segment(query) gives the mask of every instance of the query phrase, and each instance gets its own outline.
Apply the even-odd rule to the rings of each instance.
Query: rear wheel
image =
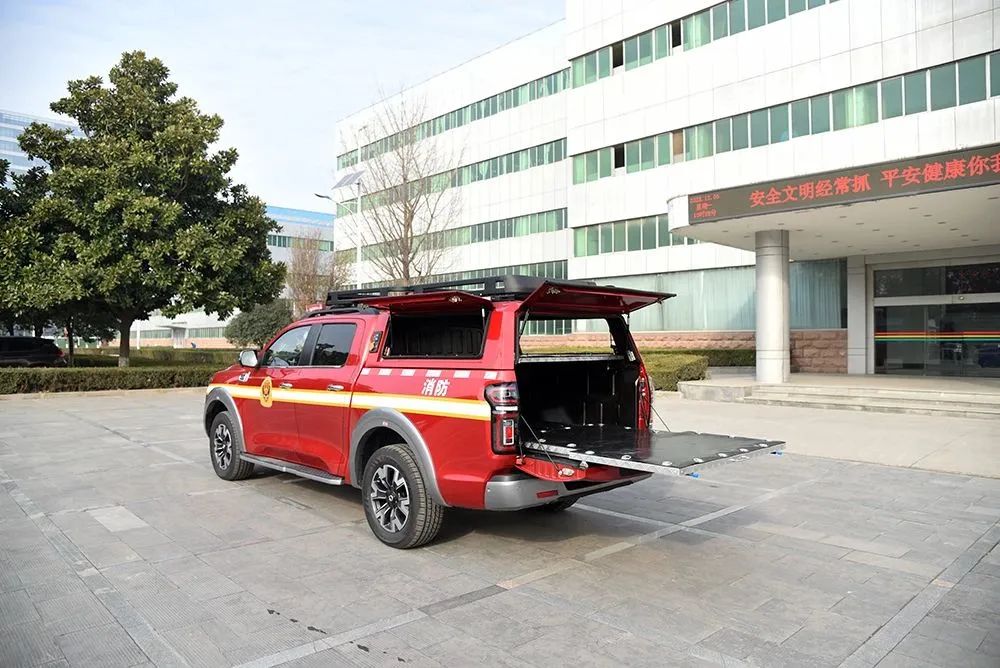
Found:
[[[210,455],[215,472],[222,479],[233,481],[247,479],[253,472],[253,464],[243,461],[240,457],[243,448],[228,412],[222,411],[213,419],[209,434]]]
[[[579,497],[570,497],[568,498],[563,498],[551,503],[535,507],[536,510],[548,513],[556,513],[564,511],[574,505],[579,499]]]
[[[400,549],[417,547],[430,541],[437,535],[443,520],[444,508],[431,498],[418,465],[411,452],[402,444],[383,446],[374,453],[365,466],[362,481],[362,496],[366,518],[373,533],[385,544]]]

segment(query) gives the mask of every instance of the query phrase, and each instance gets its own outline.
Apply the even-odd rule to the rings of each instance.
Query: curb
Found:
[[[47,399],[59,397],[88,397],[111,396],[129,396],[151,394],[195,392],[205,394],[206,386],[170,388],[150,388],[127,390],[105,390],[83,391],[51,392],[24,393],[14,394],[0,394],[0,401],[11,401],[37,399]]]

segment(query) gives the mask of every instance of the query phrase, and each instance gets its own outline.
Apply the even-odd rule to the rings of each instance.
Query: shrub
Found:
[[[646,368],[656,390],[676,391],[678,382],[683,381],[705,379],[709,361],[704,356],[678,353],[676,354],[659,354],[644,358]]]
[[[225,336],[229,341],[238,347],[250,347],[261,348],[281,329],[293,321],[293,316],[289,301],[282,299],[277,299],[269,303],[258,305],[251,310],[242,312],[232,319],[225,329]]]
[[[0,394],[131,389],[142,389],[184,387],[195,387],[207,385],[213,373],[218,370],[218,366],[210,366],[99,368],[52,368],[0,369]]]
[[[215,365],[220,368],[232,364],[238,356],[238,351],[234,349],[211,350],[163,348],[138,351],[132,350],[130,357],[130,366],[160,367],[171,366]],[[75,354],[74,367],[104,367],[117,366],[117,355],[105,354],[92,354],[88,352]]]

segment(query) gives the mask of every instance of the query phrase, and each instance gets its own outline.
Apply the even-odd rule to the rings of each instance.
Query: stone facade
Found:
[[[846,373],[846,354],[847,338],[846,329],[830,329],[826,330],[792,330],[790,343],[791,369],[797,372],[824,373]],[[753,349],[755,345],[754,332],[749,330],[734,331],[641,332],[634,332],[633,336],[640,348],[699,349]],[[521,340],[524,347],[557,345],[582,346],[603,343],[607,335],[596,333],[575,333],[562,336],[526,336]]]

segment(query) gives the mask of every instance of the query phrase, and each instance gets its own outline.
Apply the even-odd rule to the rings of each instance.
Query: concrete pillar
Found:
[[[846,294],[847,312],[847,374],[867,374],[868,335],[869,329],[867,299],[866,268],[864,256],[851,256],[847,258]]]
[[[758,382],[771,384],[788,382],[790,365],[789,343],[790,337],[789,260],[789,238],[787,229],[755,232],[756,262],[756,378]]]

